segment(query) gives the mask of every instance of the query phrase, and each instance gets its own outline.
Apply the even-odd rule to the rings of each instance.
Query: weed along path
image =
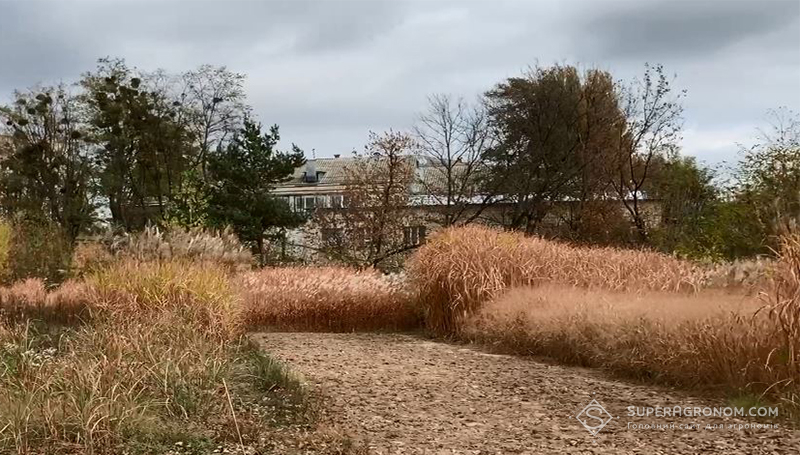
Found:
[[[387,334],[267,333],[254,335],[264,348],[290,365],[322,402],[321,419],[343,429],[364,452],[378,454],[474,454],[611,453],[672,454],[695,453],[755,454],[797,453],[800,448],[800,433],[784,425],[774,428],[737,428],[760,422],[748,417],[642,417],[628,417],[628,407],[680,406],[685,407],[726,406],[675,391],[614,381],[595,371],[551,365],[520,357],[490,354],[468,347],[436,342],[412,335]],[[594,436],[575,418],[593,399],[614,417]],[[599,408],[593,408],[581,417],[592,427],[606,419]]]

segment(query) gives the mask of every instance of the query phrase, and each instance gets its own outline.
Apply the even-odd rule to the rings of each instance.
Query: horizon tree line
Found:
[[[486,209],[500,203],[508,208],[503,225],[530,234],[541,233],[545,218],[555,215],[563,218],[561,237],[575,242],[642,245],[695,257],[732,258],[769,252],[779,231],[791,228],[800,208],[799,119],[789,111],[772,112],[777,125],[745,152],[731,185],[720,185],[714,171],[679,153],[685,92],[674,88],[675,80],[659,65],[645,65],[642,76],[630,82],[615,80],[609,72],[593,69],[581,71],[570,65],[539,66],[493,85],[473,104],[449,94],[432,94],[411,131],[375,134],[348,173],[348,200],[354,210],[344,218],[367,238],[368,255],[348,260],[373,265],[405,249],[395,234],[414,174],[405,169],[404,156],[421,156],[436,164],[430,171],[442,175],[419,183],[440,208],[433,222],[448,227],[478,222]],[[75,84],[33,88],[15,92],[11,104],[0,107],[1,131],[11,138],[0,145],[0,215],[57,227],[70,242],[97,229],[103,212],[116,230],[136,231],[148,224],[213,227],[229,226],[265,260],[265,238],[307,221],[269,194],[273,187],[286,180],[305,159],[300,147],[278,151],[278,125],[266,129],[254,118],[244,90],[245,76],[210,64],[180,74],[132,69],[121,59],[103,58]],[[645,199],[658,199],[662,205],[660,224],[649,223]],[[392,182],[376,183],[375,175],[389,175],[373,157],[380,155],[391,169]],[[558,201],[569,201],[569,210],[556,212],[553,208]],[[333,223],[320,212],[317,223]],[[355,252],[355,244],[341,250]]]

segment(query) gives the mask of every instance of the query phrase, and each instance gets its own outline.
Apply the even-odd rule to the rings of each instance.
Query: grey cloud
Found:
[[[26,2],[0,1],[0,88],[4,94],[14,88],[23,88],[46,79],[51,81],[64,78],[68,80],[86,68],[81,65],[82,49],[73,45],[56,31],[58,27],[54,27],[40,8],[32,8]]]
[[[598,15],[585,19],[586,31],[578,41],[579,45],[608,58],[661,59],[674,57],[707,56],[751,37],[767,34],[791,25],[797,31],[800,15],[800,2],[793,0],[736,0],[723,2],[714,0],[680,1],[661,1],[617,2],[618,8],[609,8],[607,4]]]
[[[198,2],[168,2],[164,8],[153,8],[152,15],[141,20],[135,25],[143,28],[148,36],[186,43],[193,47],[202,46],[223,47],[230,52],[232,46],[245,46],[266,39],[278,39],[289,36],[294,38],[294,45],[286,48],[286,52],[301,52],[350,48],[391,29],[401,16],[399,5],[385,2],[371,2],[364,0],[339,0],[320,2],[305,0],[256,1],[248,0],[229,0],[224,2],[205,0]],[[137,8],[136,4],[130,3],[129,7]]]
[[[246,54],[255,46],[274,40],[288,41],[277,54],[335,51],[354,47],[392,29],[402,18],[402,5],[384,2],[370,2],[362,0],[316,2],[305,0],[264,2],[244,0],[212,1],[115,1],[51,2],[40,0],[0,0],[0,62],[0,89],[30,83],[51,74],[75,77],[97,58],[106,55],[116,56],[121,50],[146,47],[153,57],[172,48],[187,54],[202,54],[209,61],[228,56]]]
[[[697,139],[686,152],[716,158],[736,150],[719,146],[717,139],[726,131],[756,129],[766,109],[783,104],[800,111],[800,4],[795,0],[672,1],[656,0],[556,0],[529,2],[514,0],[427,1],[323,0],[79,0],[0,0],[0,104],[13,90],[41,82],[73,81],[93,67],[98,56],[125,57],[130,65],[149,71],[161,67],[173,72],[184,71],[206,62],[248,74],[247,91],[255,112],[265,124],[279,123],[285,145],[293,142],[322,156],[362,147],[369,130],[409,128],[431,92],[445,92],[472,98],[506,77],[518,75],[529,65],[559,63],[599,66],[626,80],[640,73],[645,61],[665,63],[667,70],[678,74],[678,85],[689,90],[686,106],[687,125]]]
[[[298,37],[294,50],[300,52],[328,51],[340,49],[352,49],[367,44],[380,36],[391,32],[404,18],[404,10],[397,5],[384,2],[371,2],[361,1],[327,2],[322,4],[312,17],[314,22],[313,26],[306,26],[304,32]]]

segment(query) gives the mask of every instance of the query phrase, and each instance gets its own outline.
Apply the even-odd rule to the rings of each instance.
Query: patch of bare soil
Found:
[[[618,382],[592,370],[551,365],[520,357],[490,354],[467,347],[431,341],[414,335],[386,334],[268,333],[253,335],[269,352],[286,362],[303,377],[314,394],[322,398],[322,422],[345,431],[349,437],[375,454],[478,454],[601,453],[682,454],[687,453],[766,454],[796,454],[800,449],[800,432],[780,423],[778,428],[731,429],[728,424],[744,425],[770,422],[747,417],[629,417],[627,407],[665,406],[698,407],[727,405],[670,389]],[[595,398],[614,418],[595,437],[575,418]],[[675,428],[637,429],[629,425],[672,424]],[[688,430],[679,427],[697,424]],[[592,425],[598,420],[585,418]]]

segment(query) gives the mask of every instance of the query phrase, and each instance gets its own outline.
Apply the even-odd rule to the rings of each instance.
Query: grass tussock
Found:
[[[239,315],[242,324],[251,329],[268,328],[293,330],[326,331],[402,330],[419,327],[420,322],[418,313],[412,304],[412,297],[401,280],[396,280],[372,270],[359,271],[341,267],[288,267],[284,268],[269,268],[245,274],[239,279],[239,285],[242,290],[242,306]]]
[[[747,259],[738,259],[734,261],[711,264],[702,269],[703,283],[704,287],[722,289],[755,295],[769,286],[776,273],[776,261],[772,258],[758,257]]]
[[[19,313],[39,319],[4,318],[0,326],[0,453],[163,453],[179,441],[199,447],[242,443],[256,447],[268,422],[275,421],[280,407],[264,407],[263,396],[295,400],[299,390],[296,382],[283,367],[250,345],[231,322],[237,298],[225,269],[185,263],[123,261],[110,268],[48,292],[40,281],[30,280],[0,291],[4,308],[13,305]],[[58,313],[41,308],[83,307],[85,316],[66,326],[48,317]]]
[[[437,334],[450,335],[460,332],[465,317],[476,312],[481,305],[509,288],[547,283],[557,283],[579,287],[612,290],[648,290],[671,291],[694,290],[702,286],[703,278],[697,266],[670,256],[652,252],[601,247],[577,247],[539,238],[482,227],[473,226],[447,229],[435,236],[417,252],[409,265],[409,273],[418,290],[428,328]]]
[[[207,264],[178,261],[144,263],[132,260],[123,260],[88,277],[86,281],[98,295],[91,307],[96,314],[111,314],[129,319],[147,320],[165,315],[174,315],[210,334],[225,339],[242,334],[242,327],[237,324],[237,315],[239,298],[232,286],[230,277],[225,269]]]
[[[96,301],[93,294],[94,288],[81,281],[73,280],[67,281],[55,289],[48,291],[43,280],[36,278],[29,278],[18,282],[8,287],[0,287],[0,319],[9,322],[18,322],[30,319],[46,321],[52,323],[68,323],[77,321],[84,317],[88,316],[88,310],[92,302]]]
[[[547,285],[534,288],[519,288],[511,290],[488,303],[466,321],[463,336],[467,339],[493,345],[509,352],[547,356],[571,364],[602,368],[628,376],[689,387],[713,387],[761,393],[773,385],[790,379],[793,374],[782,350],[780,337],[770,319],[759,310],[762,306],[757,298],[713,290],[690,294],[680,294],[650,291],[642,293],[582,289],[555,285]]]

